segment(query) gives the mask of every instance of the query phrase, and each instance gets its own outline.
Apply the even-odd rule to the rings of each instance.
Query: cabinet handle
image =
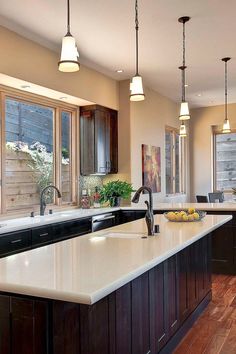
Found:
[[[39,237],[43,237],[48,236],[48,233],[42,233],[44,234],[40,234]]]
[[[22,241],[22,239],[18,239],[10,241],[11,245],[12,244],[18,243]]]

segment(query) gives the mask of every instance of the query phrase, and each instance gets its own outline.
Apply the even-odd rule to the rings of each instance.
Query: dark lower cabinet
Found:
[[[10,316],[10,296],[0,295],[0,353],[3,354],[10,354],[11,346],[11,337]]]
[[[120,210],[119,217],[119,224],[121,224],[129,222],[140,219],[145,217],[146,211],[144,210],[136,210],[138,211],[130,210]]]
[[[227,224],[217,229],[213,232],[212,241],[212,265],[214,273],[229,273],[236,274],[236,265],[234,257],[234,240],[235,226],[229,225]]]
[[[46,301],[36,300],[20,297],[0,295],[0,354],[50,354],[49,345],[48,309],[48,304]]]
[[[7,354],[132,354],[171,353],[178,342],[193,322],[210,300],[211,292],[211,235],[208,235],[189,246],[115,291],[93,305],[83,305],[66,302],[1,294],[0,299],[0,354]]]
[[[37,247],[52,243],[53,237],[53,229],[51,225],[49,225],[45,226],[39,227],[32,229],[32,248]]]
[[[53,233],[53,241],[57,241],[65,239],[76,236],[79,236],[92,232],[92,222],[91,218],[83,218],[85,219],[72,220],[64,222],[58,223],[56,223],[52,225]]]
[[[20,231],[8,233],[0,235],[0,257],[7,256],[7,255],[16,253],[29,249],[31,246],[31,230],[22,230],[24,231]]]
[[[167,317],[168,308],[166,300],[167,298],[167,288],[166,283],[167,279],[166,274],[166,270],[167,262],[165,261],[158,266],[154,268],[149,271],[150,309],[150,340],[151,353],[156,353],[161,350],[168,340],[168,315]]]

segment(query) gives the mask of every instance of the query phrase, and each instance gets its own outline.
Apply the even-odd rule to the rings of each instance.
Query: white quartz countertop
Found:
[[[233,202],[215,203],[154,203],[153,208],[155,210],[183,210],[187,209],[191,207],[192,208],[198,209],[206,211],[232,211],[230,212],[236,211],[236,202],[231,201]],[[141,203],[134,204],[133,202],[130,206],[120,208],[123,210],[146,210],[146,205]]]
[[[202,221],[187,223],[175,223],[167,221],[163,215],[155,215],[155,223],[160,225],[160,233],[156,236],[145,238],[110,238],[105,236],[108,232],[117,232],[117,236],[123,233],[146,233],[146,225],[144,219],[139,220],[94,233],[39,248],[0,259],[0,291],[29,295],[86,304],[92,304],[109,294],[184,248],[230,220],[233,216],[227,215],[207,215]]]
[[[38,215],[34,217],[24,217],[6,220],[0,220],[0,235],[6,233],[20,230],[30,228],[38,227],[55,223],[62,222],[70,220],[83,218],[90,217],[101,214],[120,210],[120,208],[114,208],[106,207],[108,208],[90,209],[79,209],[66,210],[59,212],[55,212],[55,213],[42,216]]]
[[[106,207],[108,208],[88,209],[79,209],[66,210],[49,215],[41,216],[37,215],[34,217],[24,217],[12,219],[4,220],[5,219],[0,220],[0,235],[5,233],[12,232],[24,229],[37,227],[54,223],[94,216],[100,214],[112,212],[120,210],[146,210],[146,205],[141,203],[137,204],[133,203],[129,206],[119,207],[114,208]],[[179,210],[188,209],[189,207],[193,207],[197,209],[208,211],[218,211],[231,212],[236,211],[236,203],[232,202],[229,203],[226,202],[222,203],[158,203],[154,203],[153,210]]]

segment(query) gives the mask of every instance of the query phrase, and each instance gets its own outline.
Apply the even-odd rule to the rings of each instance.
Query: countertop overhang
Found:
[[[176,223],[167,221],[163,215],[155,215],[155,224],[160,224],[160,234],[146,239],[139,238],[133,239],[100,237],[111,231],[119,233],[127,232],[136,233],[146,233],[146,226],[144,218],[139,220],[83,236],[78,237],[25,252],[0,259],[0,291],[66,301],[85,304],[92,304],[96,302],[127,283],[165,260],[232,219],[232,215],[207,215],[202,221],[186,223]]]

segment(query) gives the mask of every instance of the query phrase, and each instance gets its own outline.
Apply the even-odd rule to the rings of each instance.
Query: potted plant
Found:
[[[103,203],[109,201],[111,207],[120,206],[121,197],[123,199],[128,199],[131,197],[131,193],[134,192],[134,191],[131,184],[125,181],[115,180],[117,181],[111,181],[107,183],[101,188],[100,193],[100,202]]]

